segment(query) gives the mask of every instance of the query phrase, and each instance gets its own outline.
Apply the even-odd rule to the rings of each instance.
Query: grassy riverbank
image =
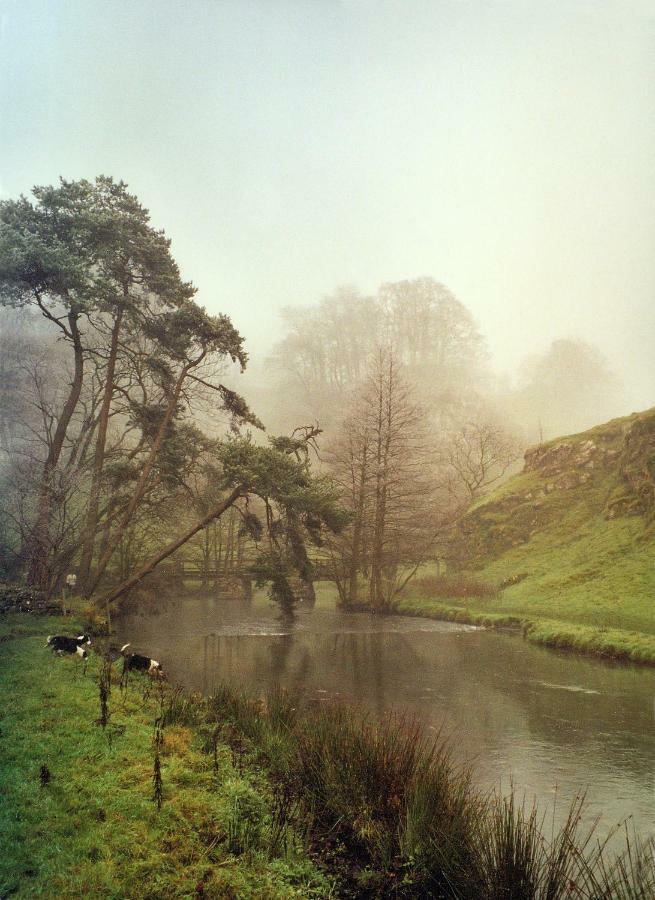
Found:
[[[439,577],[426,573],[408,588],[396,610],[401,613],[496,627],[507,627],[522,630],[528,640],[543,645],[585,654],[655,665],[655,541],[639,518],[606,522],[599,516],[594,520],[581,521],[583,510],[574,504],[569,516],[558,520],[557,524],[473,570],[448,577]],[[459,583],[467,584],[468,596],[455,596]]]
[[[337,897],[341,898],[436,897],[470,900],[565,898],[573,895],[580,898],[645,898],[655,895],[655,865],[651,845],[630,847],[630,855],[616,861],[578,835],[578,806],[560,832],[552,833],[532,810],[520,808],[513,799],[479,795],[467,773],[452,764],[446,747],[429,745],[420,730],[407,723],[363,721],[346,708],[303,709],[283,693],[262,701],[224,688],[204,699],[135,675],[123,693],[113,678],[105,728],[99,723],[102,658],[94,654],[85,668],[79,659],[54,657],[43,647],[46,631],[73,632],[75,622],[14,616],[0,622],[0,691],[7,698],[0,723],[0,897],[215,898]],[[161,809],[154,801],[157,745],[161,775]]]
[[[525,469],[476,503],[459,524],[454,542],[458,572],[442,577],[428,570],[409,587],[397,611],[481,624],[518,627],[535,643],[591,654],[655,665],[655,487],[655,409],[601,425],[589,431],[550,442],[527,452]]]
[[[329,896],[330,884],[310,860],[300,838],[286,828],[284,848],[273,845],[276,831],[274,795],[265,774],[256,765],[244,766],[225,741],[218,742],[216,754],[207,752],[208,730],[171,720],[163,730],[161,757],[163,800],[160,811],[153,801],[153,734],[155,718],[171,707],[172,692],[167,687],[162,698],[147,679],[134,675],[123,693],[113,677],[107,728],[98,725],[100,657],[92,654],[85,673],[81,660],[55,657],[44,646],[46,633],[74,633],[74,621],[16,615],[0,621],[0,693],[3,699],[0,727],[0,897],[84,897],[137,898],[219,897],[260,898]]]
[[[592,656],[655,666],[655,636],[638,632],[592,626],[531,616],[519,609],[504,610],[502,603],[496,604],[488,601],[476,602],[475,597],[463,602],[453,598],[450,602],[436,601],[420,596],[403,599],[395,609],[399,614],[417,616],[488,627],[520,631],[529,642],[556,649],[564,650]]]

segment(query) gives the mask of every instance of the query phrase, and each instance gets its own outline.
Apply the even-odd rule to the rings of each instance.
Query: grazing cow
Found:
[[[154,676],[163,677],[163,672],[161,664],[152,658],[137,654],[126,652],[131,643],[127,643],[121,647],[121,654],[124,658],[123,671],[123,677],[131,670],[142,671]]]
[[[59,635],[47,637],[46,647],[50,647],[52,650],[60,655],[64,653],[76,654],[86,660],[88,656],[88,652],[85,646],[91,645],[91,638],[86,634],[81,634],[76,638]]]

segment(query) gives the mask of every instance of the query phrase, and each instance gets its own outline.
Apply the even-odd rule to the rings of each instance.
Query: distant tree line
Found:
[[[461,417],[476,396],[484,375],[487,353],[484,342],[469,311],[445,286],[430,278],[383,284],[375,297],[363,296],[353,288],[341,288],[316,307],[284,309],[282,315],[288,335],[277,344],[271,358],[271,367],[277,372],[279,388],[287,399],[288,414],[316,415],[328,430],[339,418],[345,400],[367,377],[370,363],[380,347],[393,348],[394,359],[403,370],[432,416],[442,424],[454,416]]]
[[[344,406],[366,378],[371,360],[380,347],[390,347],[437,433],[452,432],[475,420],[513,433],[522,446],[585,429],[625,411],[622,385],[598,349],[585,340],[566,338],[555,340],[542,353],[526,356],[512,377],[493,372],[486,343],[469,310],[442,284],[426,277],[382,284],[374,296],[364,295],[353,287],[341,287],[315,305],[285,308],[281,313],[286,335],[276,345],[266,365],[266,379],[273,384],[271,390],[252,391],[265,400],[270,416],[285,426],[303,415],[319,419],[329,434],[343,418]]]

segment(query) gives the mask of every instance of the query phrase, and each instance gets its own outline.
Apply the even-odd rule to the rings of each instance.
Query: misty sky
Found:
[[[398,0],[275,0],[224,2],[205,0],[0,0],[0,197],[13,197],[37,184],[107,173],[126,180],[173,240],[173,254],[210,311],[227,311],[247,338],[251,354],[264,354],[281,331],[276,313],[283,305],[312,303],[345,282],[372,292],[383,281],[429,275],[447,284],[474,313],[501,370],[560,336],[581,336],[597,343],[626,382],[634,409],[655,404],[655,6],[651,0]]]

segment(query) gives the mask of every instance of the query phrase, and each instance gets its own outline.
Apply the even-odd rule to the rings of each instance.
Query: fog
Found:
[[[210,312],[227,312],[246,337],[251,356],[262,360],[283,333],[278,311],[286,305],[310,306],[345,282],[370,295],[383,283],[428,275],[444,283],[471,312],[487,341],[495,370],[514,379],[524,358],[545,353],[554,339],[581,339],[597,345],[625,386],[621,412],[651,406],[654,394],[655,180],[655,12],[648,2],[512,2],[269,2],[119,2],[4,0],[0,15],[0,197],[7,199],[38,185],[104,173],[126,180],[173,240],[173,254]]]
[[[527,897],[549,883],[553,895],[655,897],[653,675],[638,668],[655,662],[654,574],[655,542],[655,6],[651,0],[0,0],[0,648],[0,690],[17,701],[2,725],[11,783],[0,882],[22,896],[99,896],[247,895]],[[614,861],[613,837],[628,839],[626,855]],[[125,835],[139,835],[139,853],[126,852]],[[580,842],[597,814],[601,830]]]

